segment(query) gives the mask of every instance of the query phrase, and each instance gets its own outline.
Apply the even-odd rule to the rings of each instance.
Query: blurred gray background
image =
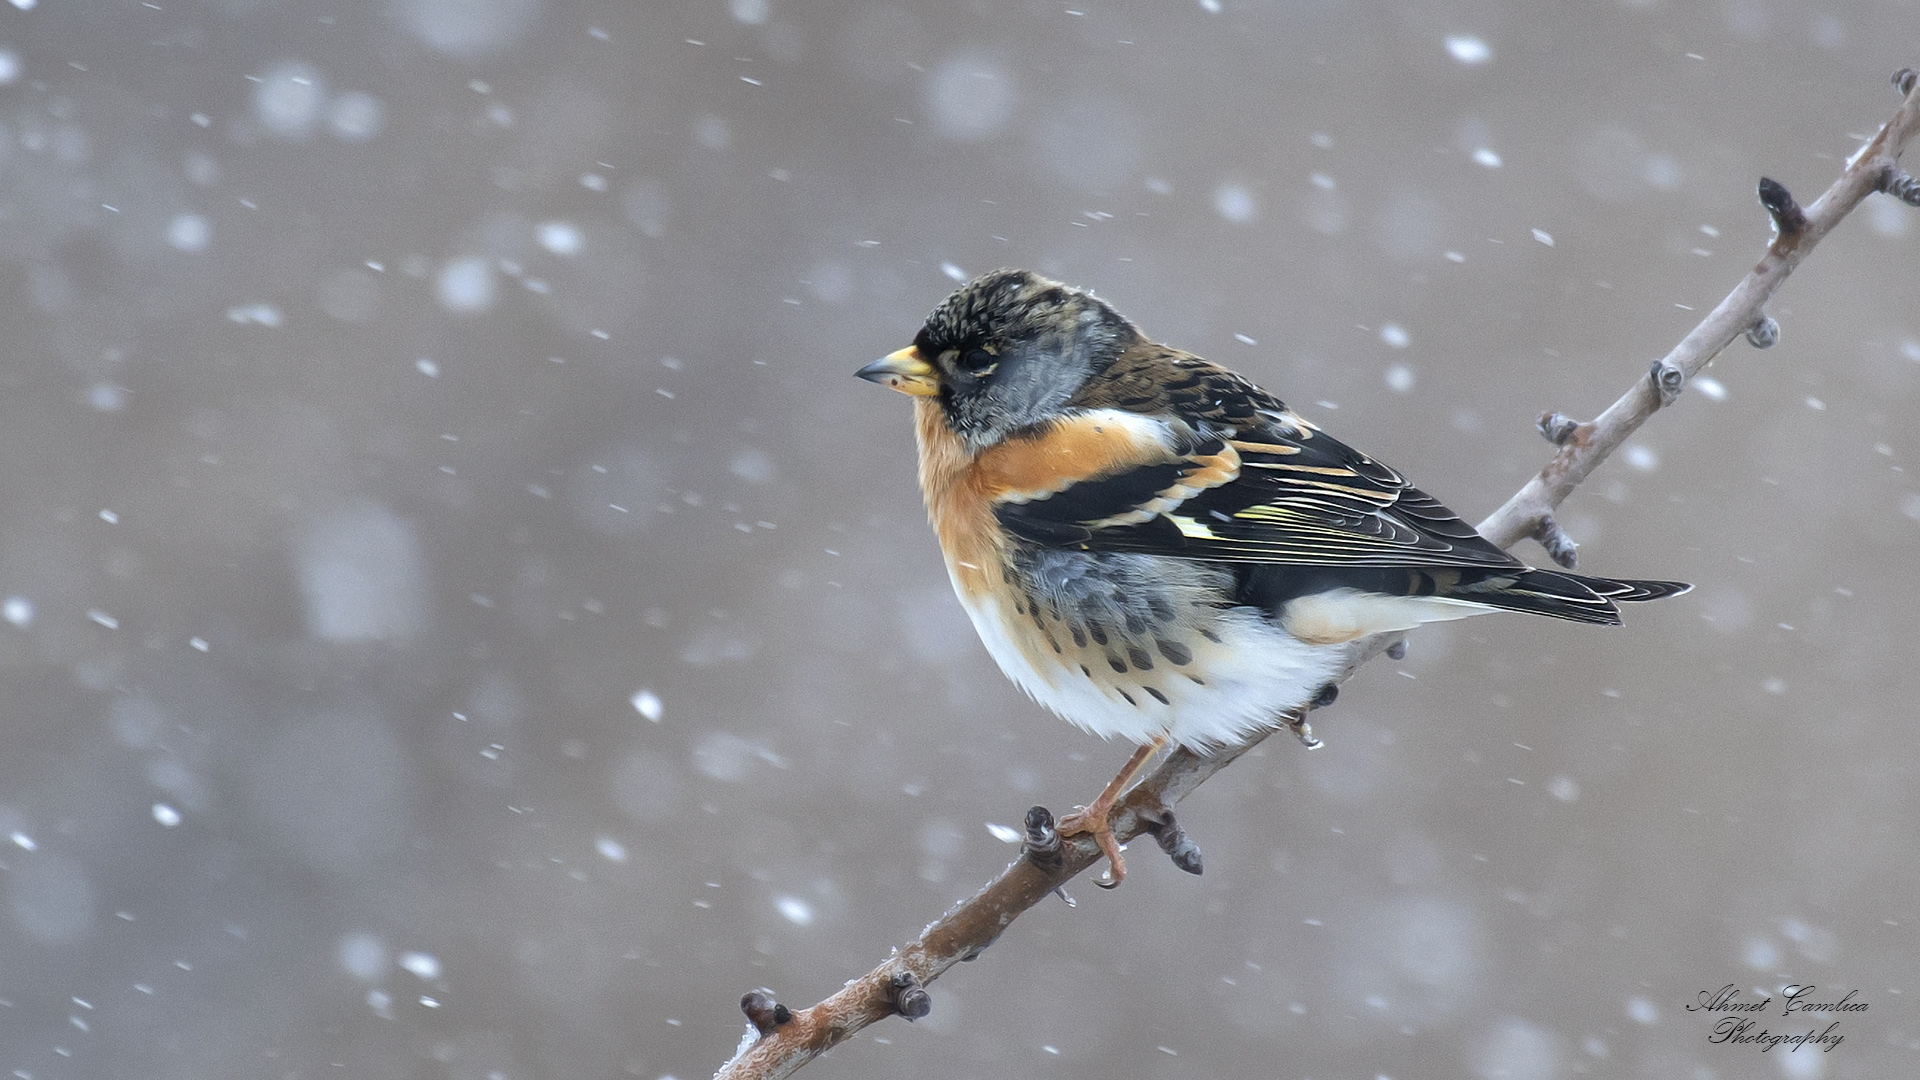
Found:
[[[0,668],[0,1072],[17,1077],[701,1078],[735,1047],[740,993],[763,984],[804,1006],[869,968],[1016,854],[991,828],[1090,798],[1126,754],[1039,712],[998,675],[951,596],[915,490],[908,403],[849,374],[908,339],[964,275],[1020,264],[1099,290],[1153,335],[1241,369],[1477,521],[1546,460],[1537,413],[1594,414],[1725,294],[1765,245],[1754,180],[1771,174],[1809,200],[1897,102],[1887,75],[1920,59],[1913,2],[1355,3],[405,0],[15,1],[0,9]],[[1276,739],[1205,787],[1181,811],[1208,860],[1198,880],[1139,847],[1125,888],[1043,905],[935,988],[928,1020],[883,1023],[807,1070],[811,1076],[1890,1078],[1920,1061],[1920,805],[1916,801],[1920,514],[1920,215],[1876,195],[1785,286],[1774,351],[1738,346],[1565,508],[1587,571],[1698,582],[1613,632],[1507,617],[1421,631],[1405,661],[1372,664],[1317,721],[1323,752]],[[1797,982],[1870,1003],[1830,1054],[1709,1045],[1699,991]]]

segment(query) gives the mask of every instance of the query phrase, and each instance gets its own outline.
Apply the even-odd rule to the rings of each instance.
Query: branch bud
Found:
[[[792,1021],[792,1012],[787,1006],[777,1003],[771,990],[763,988],[744,994],[741,1000],[741,1009],[754,1028],[763,1036],[772,1033],[776,1028]]]
[[[1663,407],[1671,405],[1678,397],[1684,388],[1685,382],[1685,373],[1675,365],[1663,359],[1652,362],[1649,372],[1649,379],[1658,396]]]
[[[1049,870],[1058,869],[1062,864],[1061,839],[1050,811],[1045,806],[1034,806],[1028,810],[1025,818],[1026,838],[1024,849],[1025,856],[1038,867]]]
[[[1140,819],[1147,831],[1153,835],[1161,848],[1181,871],[1198,876],[1203,873],[1201,851],[1175,819],[1171,809],[1163,805],[1155,813],[1141,812]]]
[[[911,971],[901,970],[894,973],[889,982],[889,999],[893,1009],[910,1022],[929,1015],[931,1008],[930,996]]]
[[[1780,325],[1771,317],[1763,314],[1746,331],[1745,336],[1748,342],[1756,349],[1767,349],[1778,343],[1780,335]]]
[[[1570,538],[1551,513],[1546,513],[1531,536],[1543,546],[1552,561],[1566,570],[1576,569],[1578,544]]]
[[[1920,207],[1920,180],[1898,168],[1889,170],[1880,182],[1879,190],[1891,195],[1912,206]]]
[[[1776,231],[1781,239],[1791,239],[1797,236],[1805,226],[1806,220],[1804,213],[1786,187],[1777,181],[1764,177],[1758,182],[1757,193],[1759,200],[1772,217]]]
[[[1542,414],[1536,422],[1536,428],[1545,439],[1556,446],[1563,446],[1571,439],[1580,426],[1579,422],[1558,412],[1548,412]]]

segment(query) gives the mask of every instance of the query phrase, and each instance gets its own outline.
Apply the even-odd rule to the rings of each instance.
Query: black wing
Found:
[[[1192,436],[1164,458],[1134,463],[1080,481],[1048,497],[995,506],[1000,522],[1015,535],[1046,546],[1145,553],[1225,562],[1366,567],[1509,567],[1521,565],[1430,496],[1411,485],[1395,471],[1349,448],[1283,408],[1261,414],[1250,428],[1223,435],[1205,434],[1206,424],[1186,425]]]
[[[1109,372],[1089,383],[1068,405],[1088,412],[1076,420],[1097,427],[1099,413],[1117,409],[1164,422],[1168,442],[1139,441],[1131,459],[1110,462],[1044,490],[1008,491],[992,505],[1005,529],[1030,542],[1053,548],[1141,553],[1235,564],[1241,600],[1272,608],[1292,597],[1339,586],[1398,595],[1442,595],[1499,607],[1598,623],[1618,623],[1614,602],[1658,599],[1688,590],[1684,583],[1590,578],[1528,567],[1482,537],[1467,523],[1395,471],[1321,432],[1268,393],[1229,370],[1163,347],[1144,344],[1125,353]]]

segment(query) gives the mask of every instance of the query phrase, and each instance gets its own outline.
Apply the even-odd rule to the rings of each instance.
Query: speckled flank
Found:
[[[1085,730],[1103,737],[1145,742],[1160,734],[1181,745],[1202,751],[1240,741],[1253,732],[1275,726],[1280,713],[1304,704],[1332,677],[1339,651],[1298,642],[1251,609],[1178,610],[1173,619],[1142,624],[1102,619],[1073,620],[1056,616],[1049,604],[1029,602],[1031,596],[1011,589],[961,598],[981,638],[1003,671],[1035,700]],[[1013,616],[1012,604],[1020,604],[1026,614]]]

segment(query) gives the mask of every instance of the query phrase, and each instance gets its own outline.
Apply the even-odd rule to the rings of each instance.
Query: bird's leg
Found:
[[[1108,889],[1116,887],[1125,877],[1125,865],[1118,842],[1114,838],[1108,818],[1116,801],[1141,771],[1152,756],[1167,743],[1163,733],[1137,748],[1118,774],[1091,804],[1059,819],[1057,827],[1061,835],[1091,834],[1109,861],[1109,870],[1095,884]]]

